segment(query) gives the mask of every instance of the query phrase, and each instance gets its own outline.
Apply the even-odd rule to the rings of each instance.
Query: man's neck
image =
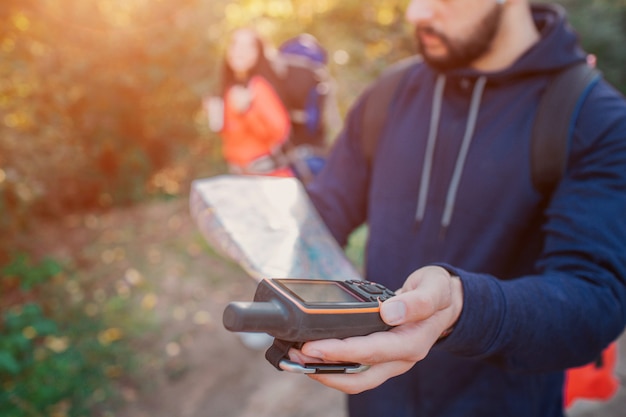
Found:
[[[485,55],[472,63],[472,68],[485,72],[494,72],[502,70],[510,66],[533,45],[540,40],[540,34],[532,18],[530,8],[527,3],[523,2],[511,2],[501,7],[504,7],[500,27],[489,52]]]

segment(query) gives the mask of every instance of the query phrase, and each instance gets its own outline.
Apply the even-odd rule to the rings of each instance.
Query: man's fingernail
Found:
[[[382,304],[381,309],[381,315],[386,323],[392,325],[399,324],[403,322],[406,314],[406,307],[404,303],[391,301]]]

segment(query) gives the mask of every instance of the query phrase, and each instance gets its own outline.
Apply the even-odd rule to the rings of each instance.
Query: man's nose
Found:
[[[435,11],[435,6],[436,0],[411,0],[406,10],[405,16],[407,21],[412,24],[415,24],[423,21],[427,21],[433,18]]]

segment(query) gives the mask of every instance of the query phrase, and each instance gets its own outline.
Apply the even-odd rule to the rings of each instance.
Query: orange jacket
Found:
[[[229,164],[240,166],[245,166],[252,161],[262,156],[270,154],[272,150],[282,144],[288,139],[290,124],[288,113],[274,89],[267,80],[259,76],[255,76],[250,81],[248,86],[252,96],[250,107],[241,114],[230,101],[228,93],[224,99],[224,124],[221,134],[223,142],[223,151],[224,157]]]
[[[575,401],[579,399],[608,401],[619,389],[620,383],[616,373],[618,350],[617,342],[613,342],[602,352],[602,356],[600,361],[576,368],[567,369],[566,376],[564,394],[565,407],[571,407]]]

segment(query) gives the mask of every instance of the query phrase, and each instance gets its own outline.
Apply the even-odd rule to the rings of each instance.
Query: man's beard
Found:
[[[424,59],[428,64],[438,70],[443,71],[459,68],[467,67],[473,62],[488,52],[491,47],[492,43],[500,24],[502,11],[501,5],[496,5],[476,26],[475,30],[467,39],[459,40],[453,40],[429,26],[418,26],[415,30],[415,36],[418,48]],[[448,50],[446,56],[430,56],[420,44],[419,39],[419,33],[424,32],[437,36]]]

